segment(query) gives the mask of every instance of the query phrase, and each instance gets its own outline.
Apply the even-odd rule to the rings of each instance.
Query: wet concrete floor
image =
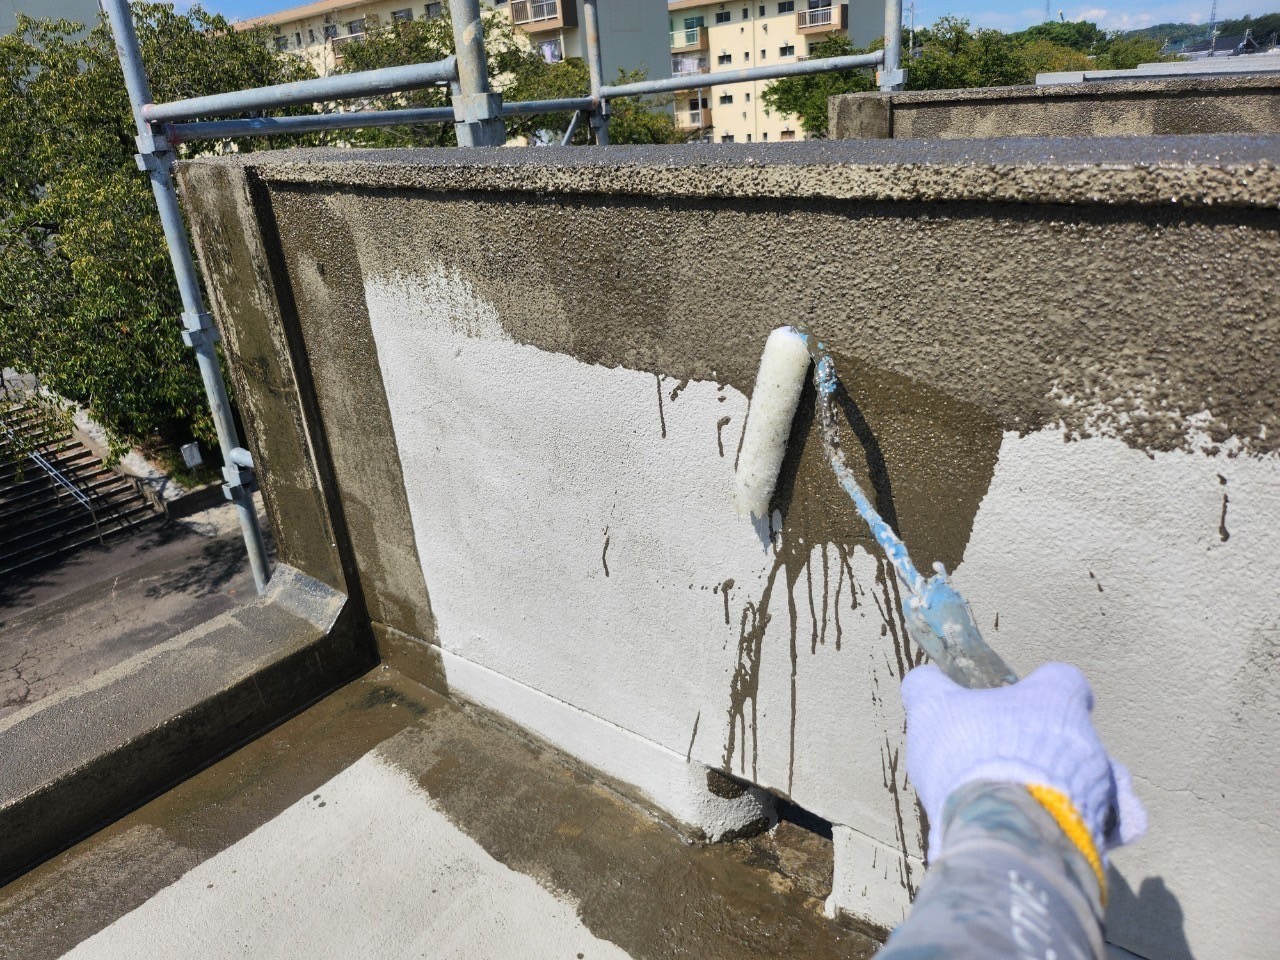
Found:
[[[690,844],[673,829],[576,769],[565,758],[481,711],[458,705],[380,666],[267,734],[0,890],[0,958],[52,958],[81,945],[76,957],[146,956],[167,943],[167,956],[349,956],[353,937],[375,956],[627,956],[638,958],[870,957],[878,944],[820,914],[830,874],[829,843],[787,822],[762,837],[719,845]]]

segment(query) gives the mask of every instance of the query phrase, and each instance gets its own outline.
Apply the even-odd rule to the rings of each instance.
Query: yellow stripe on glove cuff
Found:
[[[1099,853],[1089,829],[1069,797],[1056,789],[1041,784],[1027,784],[1026,788],[1034,799],[1048,812],[1066,836],[1080,852],[1093,870],[1098,881],[1102,904],[1106,905],[1107,895],[1104,871]]]

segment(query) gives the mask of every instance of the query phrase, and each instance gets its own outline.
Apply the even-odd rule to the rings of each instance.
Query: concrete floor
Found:
[[[869,957],[877,943],[820,915],[831,867],[829,842],[786,822],[760,838],[710,846],[687,843],[676,831],[596,782],[555,753],[480,711],[461,706],[381,667],[0,890],[0,958],[229,957],[638,958]]]
[[[233,506],[226,504],[175,521],[149,523],[121,541],[81,550],[48,567],[0,582],[0,718],[98,673],[162,641],[211,618],[255,594]]]

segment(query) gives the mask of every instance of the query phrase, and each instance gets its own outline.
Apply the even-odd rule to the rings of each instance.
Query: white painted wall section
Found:
[[[920,876],[921,832],[901,755],[900,655],[876,557],[855,551],[845,569],[828,545],[812,544],[811,561],[792,589],[777,569],[775,551],[733,511],[733,458],[748,401],[740,392],[712,382],[678,383],[655,372],[603,367],[510,341],[493,309],[444,264],[425,263],[413,276],[366,278],[366,296],[402,464],[417,544],[453,688],[502,711],[677,810],[689,786],[676,773],[683,758],[733,770],[844,826],[834,903],[882,923],[897,922]],[[1280,460],[1193,451],[1147,455],[1109,437],[1066,443],[1060,431],[1004,435],[999,460],[956,577],[993,645],[1022,673],[1051,658],[1077,662],[1094,681],[1100,727],[1110,748],[1130,766],[1153,818],[1150,837],[1118,855],[1110,934],[1117,944],[1145,958],[1220,960],[1267,955],[1275,937],[1270,913],[1237,891],[1280,888],[1280,864],[1257,853],[1275,847],[1280,817],[1272,800],[1280,783],[1280,683],[1278,679],[1280,554]],[[842,635],[812,640],[809,585],[842,610]],[[768,591],[772,616],[755,649],[742,638]],[[1230,864],[1231,883],[1206,882],[1215,864]],[[630,754],[600,747],[626,740]]]

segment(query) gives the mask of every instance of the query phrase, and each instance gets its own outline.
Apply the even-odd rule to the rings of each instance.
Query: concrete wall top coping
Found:
[[[385,150],[299,149],[193,159],[186,164],[246,166],[267,182],[455,192],[464,191],[662,196],[907,201],[961,201],[1158,206],[1219,206],[1273,209],[1280,206],[1280,135],[1216,135],[1136,138],[1020,138],[993,140],[873,140],[817,141],[791,144],[650,146],[595,148],[573,147]]]
[[[1146,93],[1171,95],[1252,93],[1258,91],[1273,91],[1280,88],[1280,73],[1247,76],[1185,77],[1154,76],[1150,78],[1057,83],[1040,86],[1021,85],[939,90],[902,91],[886,94],[877,91],[843,94],[840,98],[873,99],[889,96],[895,106],[995,100],[1010,102],[1059,98],[1081,98],[1100,99]]]

